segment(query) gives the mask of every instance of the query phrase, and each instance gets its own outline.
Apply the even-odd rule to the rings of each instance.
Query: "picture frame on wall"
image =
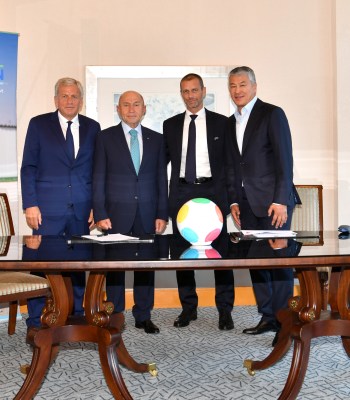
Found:
[[[203,78],[207,93],[204,104],[208,109],[228,116],[233,112],[227,85],[227,76],[232,67],[222,66],[86,66],[86,115],[99,121],[103,130],[120,122],[117,112],[117,105],[121,94],[128,90],[135,90],[143,95],[147,109],[142,124],[158,132],[162,132],[162,125],[164,120],[185,110],[180,93],[180,81],[182,77],[191,72],[198,74]]]

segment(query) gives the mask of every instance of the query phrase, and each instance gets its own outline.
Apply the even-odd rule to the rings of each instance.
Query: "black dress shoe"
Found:
[[[182,311],[180,315],[178,316],[174,322],[174,326],[177,327],[183,327],[188,326],[190,322],[196,320],[197,318],[197,311],[194,311],[190,313]]]
[[[219,323],[218,325],[220,330],[231,330],[234,328],[234,324],[232,318],[231,313],[227,311],[222,311],[220,312],[219,313]]]
[[[135,325],[135,327],[140,329],[144,329],[145,332],[149,334],[155,334],[159,333],[159,328],[150,320],[144,320],[146,321],[138,322],[136,320]]]
[[[277,324],[271,321],[267,321],[261,320],[258,325],[252,328],[247,328],[243,330],[243,333],[246,334],[256,335],[271,331],[273,332],[277,332],[278,331],[278,327]]]

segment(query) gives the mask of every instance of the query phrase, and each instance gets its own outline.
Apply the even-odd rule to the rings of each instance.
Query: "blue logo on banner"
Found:
[[[0,81],[3,81],[4,79],[4,65],[0,65]]]

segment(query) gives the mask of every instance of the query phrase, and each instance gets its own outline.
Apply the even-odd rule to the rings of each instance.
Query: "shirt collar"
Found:
[[[141,132],[141,124],[137,124],[139,125],[135,128],[132,128],[123,121],[121,121],[122,126],[124,133],[129,133],[131,129],[133,129],[137,131],[139,135]]]
[[[201,118],[205,116],[205,108],[203,107],[202,109],[195,113],[198,117],[199,118]],[[191,113],[187,108],[186,111],[186,117],[189,118],[190,118],[190,115],[193,115],[192,111]]]
[[[241,113],[238,112],[238,109],[236,105],[234,104],[233,103],[234,111],[234,115],[236,119],[237,120],[238,120],[244,117],[248,112],[249,115],[251,111],[255,104],[257,100],[257,96],[255,96],[251,101],[242,108]]]
[[[62,125],[64,125],[70,120],[66,119],[58,110],[58,116],[59,120]],[[79,119],[78,114],[70,121],[73,121],[71,122],[77,126],[79,126]]]

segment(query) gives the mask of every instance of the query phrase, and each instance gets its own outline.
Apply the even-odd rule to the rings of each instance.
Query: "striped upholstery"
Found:
[[[292,218],[291,229],[295,231],[304,231],[319,232],[322,236],[323,226],[322,185],[296,185],[296,188],[302,203],[301,205],[296,205],[295,209],[294,209]],[[323,245],[323,237],[318,238],[311,238],[307,240],[303,240],[304,245]]]
[[[24,292],[47,288],[49,287],[47,279],[37,276],[26,273],[18,272],[0,272],[0,296],[3,296],[11,294]]]
[[[14,230],[9,203],[7,197],[8,196],[4,193],[0,193],[0,236],[5,236],[12,235],[14,234]]]
[[[16,316],[19,302],[31,298],[50,295],[49,283],[47,279],[24,272],[14,272],[0,271],[0,303],[9,303],[9,315],[8,334],[11,335],[15,332],[16,320]],[[0,193],[0,256],[6,256],[7,254],[10,243],[10,236],[15,234],[14,230],[11,212],[7,196],[5,193]]]

